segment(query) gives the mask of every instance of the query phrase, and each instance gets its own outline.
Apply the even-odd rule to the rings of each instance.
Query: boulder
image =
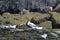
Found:
[[[39,25],[48,29],[52,29],[52,22],[50,21],[46,21],[39,24]]]
[[[60,4],[58,5],[57,5],[55,9],[54,10],[54,11],[59,12],[60,12]]]
[[[53,29],[54,28],[60,28],[60,13],[54,12],[49,12],[50,16],[51,15],[50,19],[52,22]]]
[[[6,12],[1,15],[4,17],[8,17],[12,15],[8,12]]]
[[[56,14],[52,16],[52,20],[53,18],[57,24],[60,24],[60,14]]]
[[[54,13],[52,14],[51,15],[51,19],[49,19],[53,22],[52,23],[53,28],[60,28],[60,13]]]
[[[49,7],[51,6],[47,7],[49,6],[45,7],[40,11],[45,13],[53,11],[53,7]]]
[[[31,23],[32,22],[36,24],[38,24],[45,21],[50,18],[50,15],[48,14],[37,14],[31,19]]]

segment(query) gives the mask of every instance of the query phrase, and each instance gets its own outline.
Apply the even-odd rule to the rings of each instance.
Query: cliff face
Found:
[[[49,7],[47,6],[54,7],[56,6],[58,1],[56,0],[0,0],[0,11],[3,12],[5,11],[12,12],[19,10],[20,11],[24,9],[26,9],[31,10],[36,9],[40,11],[41,11],[45,8],[43,7]]]

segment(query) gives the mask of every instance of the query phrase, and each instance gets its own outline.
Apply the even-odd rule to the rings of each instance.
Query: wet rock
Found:
[[[54,10],[54,11],[59,12],[60,12],[60,4],[58,5],[57,5],[55,9]]]
[[[52,29],[52,22],[50,21],[46,21],[39,24],[39,25],[48,29]]]

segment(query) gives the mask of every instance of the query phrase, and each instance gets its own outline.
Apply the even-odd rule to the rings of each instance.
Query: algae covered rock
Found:
[[[60,13],[54,12],[50,12],[49,14],[51,15],[50,19],[52,22],[53,29],[54,28],[60,28]]]
[[[51,16],[50,21],[51,19],[52,23],[53,28],[60,28],[60,13],[55,12],[51,12],[50,14]]]
[[[41,14],[36,14],[31,20],[33,23],[38,24],[45,21],[50,18],[50,15],[48,14],[43,14],[39,13]]]
[[[50,21],[47,21],[40,23],[40,26],[44,27],[48,29],[52,29],[52,22]]]
[[[7,15],[7,17],[11,15],[9,12],[6,12],[1,15],[6,17]]]
[[[51,12],[49,13],[51,16],[51,20],[55,22],[56,24],[60,24],[60,13],[55,12]]]
[[[52,16],[57,14],[57,12],[48,12],[48,14]]]
[[[55,14],[57,15],[53,15],[52,17],[58,25],[59,23],[60,25],[60,14]]]

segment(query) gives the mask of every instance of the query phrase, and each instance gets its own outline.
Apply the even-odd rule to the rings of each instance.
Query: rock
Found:
[[[46,21],[39,24],[39,25],[48,29],[52,29],[52,22],[50,21]]]
[[[53,11],[53,8],[51,7],[44,7],[41,11],[45,13]]]
[[[8,17],[12,15],[8,12],[4,12],[6,13],[3,13],[2,17],[3,16],[4,17]]]
[[[52,15],[51,20],[52,20],[52,24],[53,28],[60,28],[60,13]]]
[[[46,0],[47,4],[47,6],[51,6],[54,7],[58,4],[58,0]]]
[[[35,29],[36,25],[35,24],[29,21],[27,22],[27,26],[31,27],[34,31],[36,28]]]
[[[24,9],[19,13],[22,15],[29,13],[29,10]]]
[[[60,12],[60,4],[58,5],[57,5],[55,9],[54,10],[54,11],[59,12]]]
[[[52,17],[58,25],[59,23],[60,25],[60,14],[55,14],[57,15],[53,15]]]
[[[59,34],[60,34],[60,31],[54,31]]]
[[[46,39],[48,35],[46,34],[41,35],[42,38]]]
[[[50,19],[52,22],[53,29],[54,28],[60,28],[60,13],[54,12],[49,12],[50,16],[51,15]]]
[[[58,38],[60,36],[58,34],[54,33],[50,33],[50,35],[55,36],[53,37]]]
[[[4,20],[3,19],[3,18],[0,14],[0,21]]]
[[[32,22],[36,24],[38,24],[45,21],[50,18],[50,15],[48,14],[37,14],[31,19],[31,23]]]
[[[48,14],[52,15],[52,16],[57,14],[57,12],[48,12]]]
[[[0,3],[0,12],[19,12],[23,10],[23,9],[27,9],[30,10],[30,9],[34,10],[32,9],[39,10],[41,9],[42,11],[43,7],[49,6],[51,7],[55,7],[56,3],[57,5],[57,0],[32,0],[34,1],[30,0],[1,0]]]

